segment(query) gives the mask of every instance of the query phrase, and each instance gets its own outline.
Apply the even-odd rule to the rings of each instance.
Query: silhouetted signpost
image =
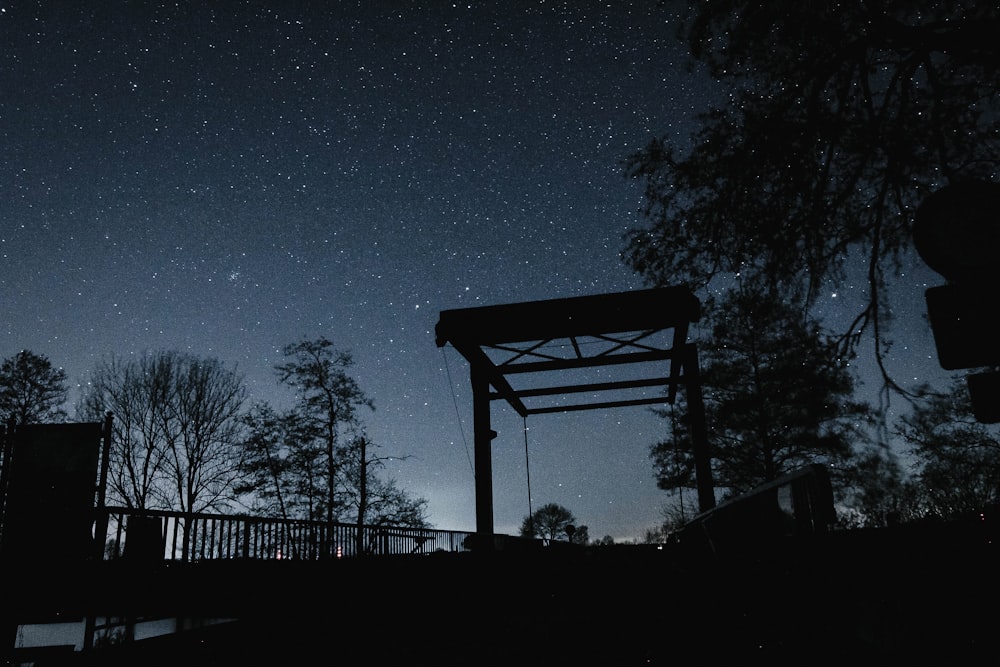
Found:
[[[996,342],[996,319],[997,289],[1000,285],[997,275],[1000,251],[1000,182],[970,181],[946,186],[928,196],[916,212],[913,233],[914,246],[925,263],[947,280],[947,284],[930,288],[925,293],[928,314],[941,367],[946,370],[970,369],[1000,365],[1000,350]],[[967,375],[967,383],[976,420],[985,423],[1000,423],[1000,372],[994,370]]]

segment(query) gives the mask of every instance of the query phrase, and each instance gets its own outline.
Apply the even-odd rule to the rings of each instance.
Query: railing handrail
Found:
[[[216,519],[222,518],[229,519],[237,519],[249,522],[330,525],[355,526],[358,524],[338,521],[331,522],[321,519],[310,519],[291,517],[275,517],[244,513],[226,514],[211,512],[138,508],[121,506],[106,506],[95,511],[113,514],[171,517],[186,517]],[[468,531],[444,531],[434,528],[419,528],[378,523],[380,524],[363,524],[367,527],[375,528],[379,527],[390,528],[397,528],[405,530],[422,530],[434,532],[449,532],[464,533]]]
[[[223,514],[109,506],[96,509],[97,526],[107,527],[100,543],[102,560],[125,557],[177,561],[206,560],[237,558],[313,560],[371,555],[394,555],[466,550],[470,532],[381,524],[362,525],[320,520],[262,516],[247,514]]]

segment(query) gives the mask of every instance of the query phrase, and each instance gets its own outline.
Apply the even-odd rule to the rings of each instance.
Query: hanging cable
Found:
[[[451,377],[447,356],[445,353],[445,348],[441,347],[442,354],[446,370],[450,392],[452,397],[460,432],[470,469],[475,477],[475,467],[472,461],[464,431],[460,412],[454,389],[454,384]]]
[[[527,483],[528,505],[528,511],[529,520],[533,520],[531,496],[530,467],[528,441],[528,429],[526,421],[526,416],[523,416],[523,422],[524,444],[525,450],[526,472]]]

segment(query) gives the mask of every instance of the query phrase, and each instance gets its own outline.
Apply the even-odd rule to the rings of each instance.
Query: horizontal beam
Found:
[[[463,345],[489,345],[631,331],[658,330],[682,326],[700,319],[701,303],[689,289],[681,287],[665,287],[625,292],[442,311],[436,326],[436,343],[440,348],[450,342],[456,347]]]
[[[544,361],[501,364],[497,366],[498,371],[504,375],[521,373],[557,371],[635,363],[646,363],[670,360],[676,356],[673,350],[661,350],[650,352],[622,353],[612,355]]]
[[[515,390],[513,394],[519,398],[556,395],[568,393],[580,393],[593,391],[602,392],[647,387],[664,386],[672,382],[667,378],[650,378],[635,380],[560,386]],[[498,393],[491,395],[491,398],[507,398]]]
[[[549,414],[553,413],[577,411],[646,405],[666,403],[670,402],[666,396],[657,398],[611,401],[597,403],[577,404],[565,406],[554,406],[539,408],[528,409],[526,414]]]

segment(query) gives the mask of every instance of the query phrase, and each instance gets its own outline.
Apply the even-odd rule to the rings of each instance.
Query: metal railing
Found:
[[[103,559],[110,560],[121,558],[142,560],[197,561],[230,559],[291,560],[317,560],[363,556],[409,555],[467,550],[470,532],[412,528],[378,525],[359,525],[310,520],[271,518],[248,516],[107,507],[99,511],[96,537],[103,545]]]

